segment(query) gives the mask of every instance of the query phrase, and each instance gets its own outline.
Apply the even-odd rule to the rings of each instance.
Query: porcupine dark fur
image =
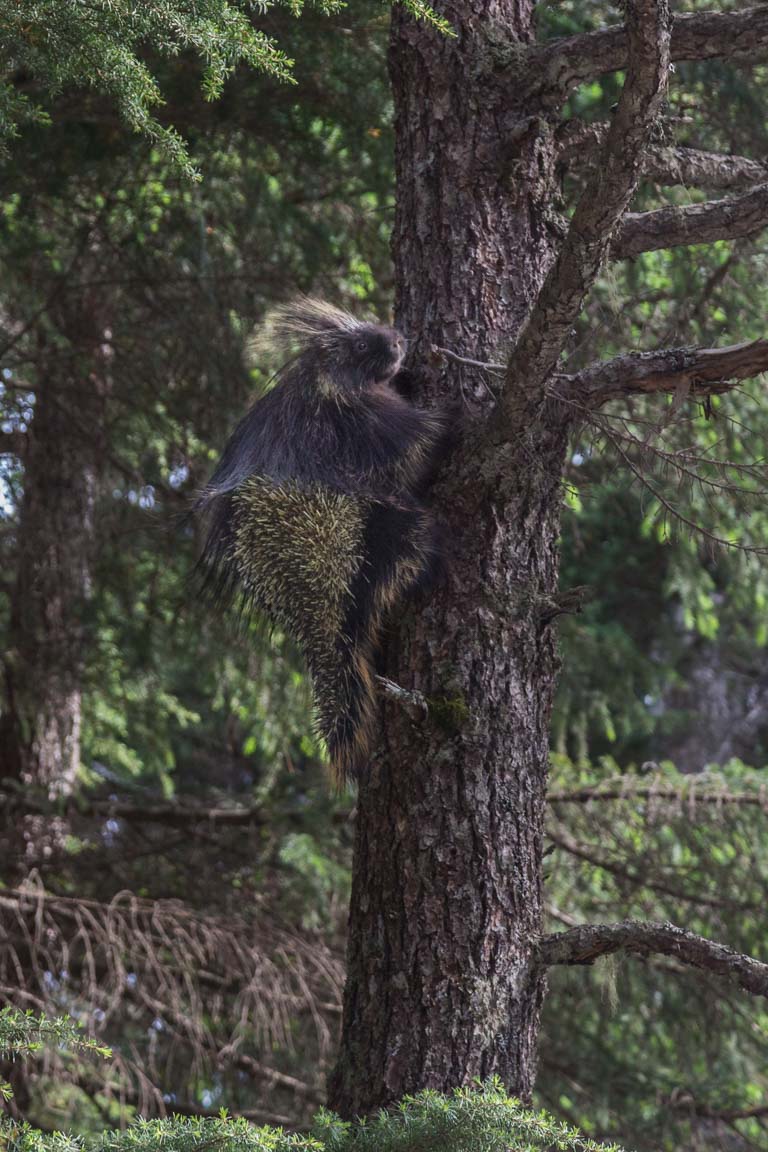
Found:
[[[340,787],[359,772],[369,754],[376,718],[373,660],[385,612],[434,570],[438,551],[434,517],[421,501],[423,487],[444,436],[444,421],[439,413],[416,408],[391,385],[405,353],[405,341],[395,330],[359,320],[325,302],[303,298],[272,313],[270,335],[277,347],[299,349],[277,374],[274,387],[254,404],[230,439],[197,507],[208,513],[208,533],[200,563],[207,589],[221,602],[239,601],[286,631],[301,649],[312,678],[318,730],[327,747],[333,780]]]

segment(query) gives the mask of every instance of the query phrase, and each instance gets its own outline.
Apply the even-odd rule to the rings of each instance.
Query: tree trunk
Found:
[[[387,702],[381,750],[360,784],[341,1055],[331,1083],[330,1104],[345,1116],[361,1114],[424,1087],[446,1090],[495,1073],[521,1098],[531,1097],[544,980],[533,960],[533,945],[542,928],[541,863],[550,709],[556,674],[556,651],[550,623],[556,611],[558,531],[567,420],[551,402],[531,409],[522,396],[516,428],[501,429],[492,402],[465,393],[478,376],[429,354],[432,344],[480,361],[499,359],[512,342],[552,261],[553,144],[549,128],[494,84],[491,54],[495,30],[509,46],[532,37],[532,5],[525,0],[471,0],[446,12],[459,38],[445,39],[398,10],[393,17],[391,72],[396,105],[398,202],[394,239],[398,324],[410,338],[426,402],[465,395],[471,409],[462,443],[452,455],[433,493],[450,549],[445,580],[415,605],[389,639],[388,676],[428,697],[429,713],[422,723]]]
[[[94,542],[94,514],[102,456],[103,405],[107,388],[106,355],[102,346],[104,328],[95,309],[84,300],[81,314],[65,317],[67,342],[41,337],[33,415],[24,462],[24,492],[19,521],[17,575],[12,597],[8,649],[4,655],[4,699],[0,725],[0,776],[43,789],[52,797],[70,792],[80,760],[81,692],[87,633],[86,611],[90,595]]]

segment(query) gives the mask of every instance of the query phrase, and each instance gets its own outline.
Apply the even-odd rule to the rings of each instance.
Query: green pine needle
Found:
[[[24,77],[25,84],[52,97],[68,89],[90,88],[113,99],[127,127],[153,141],[166,158],[189,179],[199,179],[184,141],[174,129],[161,123],[153,113],[164,100],[154,75],[139,56],[148,47],[162,57],[173,57],[184,51],[193,51],[204,64],[202,87],[206,100],[220,97],[225,84],[237,67],[243,64],[285,83],[295,83],[292,60],[264,33],[253,26],[249,13],[263,13],[278,2],[299,16],[307,0],[141,0],[67,0],[18,0],[5,11],[0,33],[0,61],[6,80],[0,83],[0,154],[27,123],[45,121],[47,115],[31,96],[19,91],[16,77]],[[424,0],[402,0],[411,13],[449,37],[456,33]],[[327,15],[344,7],[343,0],[316,0],[316,6]]]

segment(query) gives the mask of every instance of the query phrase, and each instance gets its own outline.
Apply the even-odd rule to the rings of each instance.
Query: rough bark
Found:
[[[768,170],[764,162],[741,155],[716,153],[684,146],[651,145],[640,158],[641,170],[644,179],[666,186],[678,185],[725,190],[750,188],[766,181]],[[569,120],[560,136],[559,162],[567,167],[569,172],[579,174],[600,162],[600,151],[609,130],[609,124]]]
[[[754,236],[768,225],[768,184],[764,183],[741,196],[682,207],[667,207],[641,213],[626,213],[612,243],[610,255],[614,259],[632,258],[644,252],[674,247]]]
[[[539,951],[542,916],[541,868],[549,721],[557,662],[551,624],[564,600],[557,588],[559,513],[569,417],[577,408],[558,388],[573,377],[551,377],[557,357],[632,194],[641,166],[639,156],[658,105],[667,70],[667,17],[662,0],[632,0],[627,4],[628,34],[609,35],[607,54],[618,69],[631,59],[625,94],[603,154],[604,171],[594,180],[564,242],[558,204],[556,131],[546,112],[557,76],[545,75],[548,53],[533,46],[533,0],[452,0],[441,9],[458,34],[449,40],[396,8],[389,56],[396,112],[397,209],[393,242],[396,278],[396,322],[408,335],[422,403],[463,402],[471,415],[432,496],[445,523],[446,577],[392,623],[384,672],[397,689],[386,692],[381,746],[360,780],[341,1051],[330,1085],[329,1104],[344,1116],[363,1114],[427,1086],[441,1091],[495,1073],[522,1099],[531,1097],[546,966]],[[499,366],[513,347],[501,401],[495,404],[478,366]],[[708,54],[709,32],[687,25],[692,51]],[[737,54],[743,49],[731,22],[721,35]],[[672,359],[658,391],[681,366]],[[605,41],[584,37],[600,53]],[[515,63],[514,85],[504,61]]]
[[[543,938],[538,952],[544,965],[590,965],[598,958],[620,951],[642,956],[660,954],[673,957],[681,963],[716,975],[729,981],[748,993],[764,997],[768,996],[768,965],[747,955],[738,953],[724,945],[667,923],[626,921],[616,924],[581,925]]]
[[[532,1092],[543,975],[533,958],[542,912],[540,864],[550,709],[556,663],[553,637],[540,607],[556,594],[561,469],[566,445],[566,423],[559,407],[544,404],[514,448],[489,451],[481,434],[468,436],[454,453],[434,497],[445,523],[450,553],[445,580],[419,603],[391,638],[387,676],[426,697],[429,712],[422,720],[393,700],[384,704],[384,742],[360,785],[341,1057],[331,1082],[330,1103],[344,1115],[363,1113],[426,1085],[442,1089],[496,1073],[524,1099]],[[421,382],[424,399],[458,397],[468,376],[462,364],[429,357],[431,345],[448,346],[484,361],[513,339],[551,264],[553,235],[546,224],[555,149],[547,132],[527,131],[526,109],[516,108],[489,82],[473,84],[476,54],[493,26],[523,44],[531,34],[532,6],[525,0],[474,0],[447,13],[459,30],[458,41],[442,39],[398,11],[394,17],[390,63],[397,110],[398,207],[394,240],[397,281],[396,319],[413,341],[413,364],[426,365]],[[499,141],[512,137],[515,151],[500,154]],[[516,179],[504,178],[513,160]]]
[[[591,365],[576,375],[558,377],[557,391],[562,396],[570,396],[586,407],[595,408],[609,400],[638,393],[646,394],[671,392],[679,396],[690,395],[693,399],[730,390],[740,380],[754,377],[768,370],[768,340],[759,339],[721,348],[705,348],[687,347],[626,354]]]
[[[624,69],[628,58],[626,29],[621,25],[553,41],[531,48],[525,61],[525,73],[521,76],[516,69],[510,69],[509,83],[526,84],[530,90],[538,91],[546,104],[561,104],[577,85],[606,73]],[[768,49],[768,7],[761,5],[736,12],[708,12],[676,15],[670,49],[672,62],[724,58],[747,63],[763,59]]]
[[[100,432],[106,387],[106,369],[101,347],[103,328],[92,302],[83,302],[82,310],[58,318],[68,337],[67,356],[51,335],[39,350],[39,376],[35,384],[34,416],[26,440],[24,458],[24,495],[19,519],[16,579],[12,594],[8,648],[3,655],[3,703],[0,718],[0,777],[45,790],[53,797],[71,790],[80,756],[81,695],[94,543],[94,513],[101,462]]]
[[[518,405],[518,393],[521,387],[528,391],[539,387],[549,377],[604,258],[612,232],[630,202],[640,176],[643,153],[665,93],[669,66],[670,17],[667,0],[636,0],[625,9],[629,63],[625,84],[597,164],[577,205],[568,232],[527,321],[509,366],[509,383],[503,405],[508,411]]]

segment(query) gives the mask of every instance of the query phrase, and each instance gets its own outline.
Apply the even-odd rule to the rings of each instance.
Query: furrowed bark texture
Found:
[[[486,430],[464,438],[434,490],[433,500],[446,523],[447,577],[392,627],[386,675],[427,698],[426,719],[394,701],[385,701],[383,744],[360,785],[341,1057],[330,1084],[330,1106],[351,1117],[425,1087],[443,1089],[496,1073],[523,1099],[531,1093],[544,978],[534,954],[542,915],[540,866],[550,707],[557,659],[544,605],[556,596],[560,482],[567,433],[561,410],[543,402],[513,434],[514,447],[492,446],[498,413],[491,412]],[[426,401],[456,398],[477,376],[456,361],[429,359],[432,344],[487,362],[511,344],[552,262],[552,236],[546,223],[556,154],[552,139],[486,77],[478,82],[473,62],[494,25],[509,40],[526,43],[531,35],[532,6],[525,0],[473,0],[445,12],[460,32],[457,40],[444,39],[400,12],[394,14],[390,61],[397,116],[398,207],[394,239],[397,284],[396,321],[412,340],[412,356]]]
[[[41,371],[36,386],[34,413],[24,456],[25,480],[19,527],[17,577],[11,600],[10,644],[3,660],[3,702],[0,718],[0,776],[45,790],[53,797],[71,790],[80,759],[81,685],[86,639],[85,615],[90,594],[94,543],[94,513],[100,467],[99,429],[102,424],[105,381],[98,314],[92,301],[80,314],[58,319],[68,332],[69,346],[40,346]]]

